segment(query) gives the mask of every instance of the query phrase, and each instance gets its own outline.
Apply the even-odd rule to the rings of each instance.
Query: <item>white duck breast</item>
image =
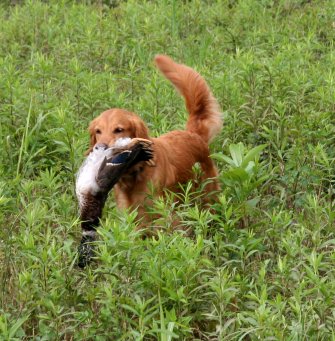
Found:
[[[101,190],[96,180],[97,175],[100,167],[105,158],[110,158],[113,154],[113,150],[116,148],[121,148],[127,146],[131,142],[131,138],[121,138],[116,141],[113,147],[106,149],[103,147],[96,146],[83,163],[78,172],[76,178],[76,194],[79,201],[80,206],[82,206],[84,202],[84,196],[89,193],[95,195]]]
[[[83,196],[89,193],[95,196],[99,191],[99,187],[96,181],[96,176],[98,172],[99,168],[102,163],[104,159],[110,157],[112,154],[112,148],[107,149],[101,148],[95,148],[88,156],[80,168],[77,174],[76,181],[76,194],[79,201],[80,205],[82,204]]]

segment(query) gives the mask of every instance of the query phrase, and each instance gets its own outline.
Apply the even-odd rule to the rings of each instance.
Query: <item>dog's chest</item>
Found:
[[[118,187],[122,190],[128,191],[133,189],[138,186],[137,185],[141,184],[146,181],[145,170],[146,167],[145,162],[141,162],[130,169],[124,174],[122,176],[119,180],[117,184]]]

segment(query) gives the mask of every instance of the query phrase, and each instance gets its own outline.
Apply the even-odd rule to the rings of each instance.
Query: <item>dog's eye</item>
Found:
[[[96,129],[95,133],[99,135],[100,133],[101,135],[101,130],[100,129]]]
[[[114,132],[115,133],[120,133],[124,131],[124,129],[119,127],[115,129]]]

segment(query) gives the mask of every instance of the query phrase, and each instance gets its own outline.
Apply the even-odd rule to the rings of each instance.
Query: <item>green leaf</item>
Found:
[[[238,182],[243,182],[249,179],[249,175],[244,169],[240,168],[235,168],[224,173],[223,177],[229,179],[234,180]]]
[[[239,142],[241,143],[230,145],[229,149],[235,166],[238,167],[240,167],[242,163],[243,159],[244,150],[244,146],[243,143]]]
[[[221,153],[215,153],[211,155],[212,158],[216,160],[221,162],[225,162],[230,165],[234,167],[236,166],[233,160],[227,156]]]
[[[244,169],[249,163],[249,162],[254,161],[256,157],[257,157],[260,155],[261,151],[265,149],[267,145],[265,144],[263,144],[255,147],[248,152],[243,159],[243,161],[241,165]]]
[[[27,315],[23,317],[18,319],[11,327],[9,331],[9,340],[13,338],[17,334],[24,322],[28,319],[30,315]],[[20,336],[22,336],[21,334]]]
[[[260,197],[256,197],[251,199],[247,201],[246,200],[246,205],[250,207],[251,208],[255,208],[259,202],[260,201]]]

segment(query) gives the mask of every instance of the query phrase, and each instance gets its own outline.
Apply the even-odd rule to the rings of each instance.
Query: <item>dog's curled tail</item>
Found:
[[[187,122],[186,129],[199,135],[207,142],[210,142],[220,131],[222,127],[222,120],[219,105],[208,86],[205,80],[193,69],[185,65],[174,62],[170,57],[163,55],[157,55],[155,58],[156,65],[166,78],[169,79],[185,99],[187,109],[189,113],[189,118]]]

